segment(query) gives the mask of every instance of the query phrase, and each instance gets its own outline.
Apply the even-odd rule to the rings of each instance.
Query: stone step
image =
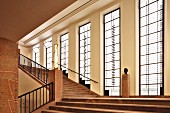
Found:
[[[63,90],[65,91],[76,90],[76,91],[79,90],[87,92],[92,92],[86,89],[78,88],[70,88],[64,87]]]
[[[116,103],[99,103],[83,102],[67,102],[61,101],[63,102],[57,102],[56,105],[59,106],[67,106],[76,107],[91,108],[109,109],[112,110],[128,110],[137,111],[154,112],[158,112],[169,113],[170,111],[170,106],[160,105],[148,105],[132,104],[122,104],[118,103],[120,104]]]
[[[84,97],[89,98],[87,97],[92,98],[96,97],[97,96],[89,95],[82,95],[84,96],[80,95],[63,95],[64,98],[68,98],[77,97]]]
[[[82,96],[88,96],[86,95],[96,97],[98,96],[95,95],[90,94],[92,95],[88,94],[83,93],[85,94],[79,93],[74,93],[76,94],[72,93],[66,93],[62,95],[71,95],[84,97]]]
[[[52,110],[67,111],[65,112],[69,111],[67,112],[82,113],[151,113],[153,112],[148,112],[136,111],[122,110],[112,110],[106,109],[94,108],[90,108],[78,107],[64,106],[50,106],[49,109]],[[43,113],[45,113],[44,111]]]
[[[92,94],[93,96],[93,93],[88,91],[80,91],[82,90],[76,91],[68,90],[64,90],[64,95],[65,93],[72,94],[78,94],[76,93],[81,94],[90,94],[91,95]],[[95,94],[94,93],[94,95],[95,95]]]
[[[103,97],[97,98],[99,97],[95,98],[82,98],[84,97],[76,98],[78,97],[74,98],[73,97],[71,98],[62,98],[62,101],[73,102],[84,102],[99,103],[115,103],[119,104],[117,103],[122,104],[134,104],[149,105],[161,105],[170,106],[170,98],[101,98]]]
[[[71,95],[65,95],[62,97],[68,98],[77,97],[81,97],[83,96]],[[86,98],[84,97],[89,98],[94,98],[94,96],[85,95],[82,97]]]
[[[89,91],[87,89],[76,86],[76,87],[73,86],[72,88],[71,85],[68,87],[64,86],[63,90],[76,90],[74,89],[78,90],[82,90]]]
[[[40,113],[74,113],[72,112],[67,112],[54,110],[45,110]]]

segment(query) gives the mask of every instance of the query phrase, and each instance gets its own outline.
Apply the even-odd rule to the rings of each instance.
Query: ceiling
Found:
[[[64,9],[72,4],[78,0],[0,0],[0,16],[1,14],[0,21],[0,38],[5,38],[10,40],[16,42],[25,36],[51,18],[60,12]]]
[[[19,45],[21,45],[25,47],[31,47],[35,45],[41,41],[43,41],[48,38],[52,36],[58,32],[62,30],[63,31],[64,29],[67,30],[67,27],[73,23],[82,19],[83,18],[89,17],[89,15],[95,11],[99,11],[102,13],[107,13],[109,9],[110,10],[115,9],[115,7],[120,7],[114,4],[119,4],[120,1],[118,0],[115,3],[115,0],[77,0],[77,1],[73,3],[73,4],[66,8],[56,15],[38,27],[26,35],[21,39],[18,41]],[[111,7],[106,10],[104,7],[107,7]]]

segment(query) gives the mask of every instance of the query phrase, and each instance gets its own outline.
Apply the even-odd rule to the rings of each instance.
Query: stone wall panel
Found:
[[[0,113],[18,113],[18,45],[14,42],[1,38],[0,39],[0,90]]]

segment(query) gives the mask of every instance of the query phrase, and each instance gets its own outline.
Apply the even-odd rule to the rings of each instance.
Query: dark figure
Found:
[[[124,74],[127,74],[128,70],[127,68],[124,68]]]

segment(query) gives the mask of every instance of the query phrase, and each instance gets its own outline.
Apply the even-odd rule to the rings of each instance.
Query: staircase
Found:
[[[52,106],[49,107],[49,110],[42,111],[42,113],[57,113],[61,112],[84,113],[170,113],[170,99],[162,98],[147,98],[149,99],[143,98],[63,98],[61,102],[56,102],[56,105]]]
[[[82,85],[81,81],[77,83],[67,78],[68,74],[66,72],[63,77],[63,96],[62,101],[56,103],[55,105],[49,106],[49,109],[47,110],[42,111],[42,113],[170,113],[170,98],[121,98],[101,97],[88,89],[91,88],[84,85]],[[20,111],[24,113],[30,112],[35,110],[47,103],[51,102],[53,100],[53,96],[50,94],[53,94],[53,85],[49,85],[54,83],[50,83],[40,88],[36,89],[21,96],[19,96],[20,107]],[[32,61],[29,59],[20,55],[20,61],[19,63],[21,67],[32,74],[40,80],[46,84],[47,82],[48,74],[48,70],[43,67],[40,68],[35,66],[39,64],[37,64]],[[37,105],[36,106],[31,108],[30,107],[35,104]],[[48,89],[44,93],[44,88]],[[36,93],[36,100],[34,100],[34,97]],[[31,98],[33,98],[33,101],[30,101]],[[40,104],[36,103],[39,102],[40,100]],[[37,98],[40,97],[40,99]],[[26,100],[29,99],[29,101]]]
[[[105,97],[101,97],[93,92],[91,92],[88,88],[69,79],[65,76],[63,76],[63,97],[61,102],[56,102],[56,104],[52,106],[49,106],[49,109],[47,110],[42,111],[42,113],[170,113],[170,98],[117,98]]]
[[[75,82],[69,79],[65,76],[63,76],[63,98],[68,98],[68,97],[70,98],[81,97],[85,98],[84,97],[88,98],[93,97],[97,97],[99,96],[95,93],[89,90],[88,88],[81,84]]]
[[[88,78],[88,77],[73,70],[68,68],[67,67],[60,64],[57,65],[60,65],[61,70],[63,71],[63,76],[64,74],[67,78],[68,76],[68,71],[66,70],[68,70],[78,75],[79,77],[79,83],[88,88],[89,90],[90,88],[90,81],[95,83],[99,83],[98,82],[90,78]]]

